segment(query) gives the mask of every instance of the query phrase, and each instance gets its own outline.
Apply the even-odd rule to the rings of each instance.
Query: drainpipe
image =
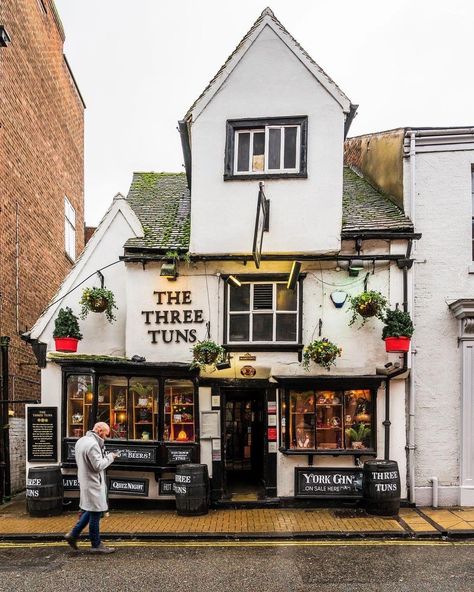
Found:
[[[2,379],[1,383],[2,401],[0,405],[0,432],[1,436],[0,449],[2,453],[0,457],[0,503],[9,500],[11,495],[10,458],[10,453],[8,405],[9,368],[8,353],[10,338],[7,336],[0,336],[1,359]]]
[[[432,477],[430,480],[432,484],[432,506],[433,508],[437,508],[439,504],[439,481],[438,477]]]
[[[415,421],[416,399],[415,368],[415,363],[416,347],[415,342],[412,338],[411,349],[411,368],[409,380],[408,405],[408,477],[409,499],[410,503],[416,504],[415,483]],[[416,199],[416,142],[415,131],[410,131],[410,218],[415,227]],[[415,264],[412,268],[410,292],[410,309],[413,321],[415,323],[414,293],[416,266]],[[416,247],[416,241],[414,241],[413,250],[413,259],[415,259]]]

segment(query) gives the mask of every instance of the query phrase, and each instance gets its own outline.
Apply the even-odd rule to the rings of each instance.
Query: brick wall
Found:
[[[81,252],[84,242],[83,156],[84,105],[63,55],[64,34],[52,0],[0,0],[0,22],[6,29],[12,42],[6,47],[0,47],[0,328],[0,335],[10,336],[10,399],[39,398],[39,374],[30,347],[19,338],[19,333],[31,327],[72,266],[65,253],[64,220],[64,196],[68,197],[76,212],[76,254]],[[20,416],[24,414],[24,405],[15,405],[15,415]]]

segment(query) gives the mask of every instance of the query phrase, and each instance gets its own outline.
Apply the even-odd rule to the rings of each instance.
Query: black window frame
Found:
[[[224,282],[223,330],[223,345],[227,351],[274,351],[297,352],[301,355],[303,347],[302,339],[303,329],[303,282],[306,276],[306,273],[301,273],[298,278],[297,321],[297,342],[229,342],[227,338],[229,310],[228,311],[229,288],[228,282]],[[288,274],[239,274],[238,279],[244,283],[257,283],[261,282],[278,283],[285,283],[288,279]],[[225,281],[229,275],[223,275],[222,277]]]
[[[307,178],[307,150],[308,116],[299,116],[289,117],[285,116],[283,117],[262,118],[248,119],[237,119],[227,120],[226,125],[226,138],[224,172],[224,180],[243,180],[274,179],[297,178]],[[246,130],[259,129],[274,126],[292,126],[290,125],[300,126],[300,134],[299,172],[280,172],[242,173],[236,174],[234,170],[235,146],[235,135],[237,131]]]

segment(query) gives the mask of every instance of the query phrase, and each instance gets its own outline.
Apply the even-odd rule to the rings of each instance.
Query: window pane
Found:
[[[284,148],[284,169],[294,169],[296,166],[296,150],[297,148],[296,144],[297,132],[297,127],[288,127],[284,129],[285,133]]]
[[[109,424],[111,432],[109,438],[118,439],[129,439],[132,435],[132,428],[128,405],[128,382],[126,377],[105,376],[99,378],[98,405],[98,411],[96,421],[103,421]]]
[[[344,392],[344,401],[345,405],[344,414],[345,444],[348,449],[374,449],[374,435],[372,432],[372,425],[373,409],[372,394],[370,390],[352,390]]]
[[[195,390],[192,382],[188,380],[166,380],[165,384],[164,403],[164,429],[163,440],[171,442],[191,442],[195,441],[195,399],[194,394]]]
[[[269,144],[268,169],[280,169],[281,141],[281,129],[277,128],[269,128]]]
[[[286,284],[277,284],[277,310],[297,310],[297,290],[289,290],[286,288]]]
[[[249,170],[249,159],[250,137],[250,132],[245,132],[237,134],[238,140],[238,150],[237,167],[237,171],[244,172]]]
[[[265,138],[265,134],[262,130],[262,132],[254,132],[253,137],[253,150],[252,169],[254,172],[263,171],[264,169],[264,154]]]
[[[253,314],[253,332],[252,341],[273,341],[273,314]]]
[[[337,391],[316,391],[316,406],[317,410],[316,415],[317,445],[317,450],[331,450],[344,448],[343,413],[343,400],[342,393]]]
[[[292,390],[290,393],[290,448],[297,449],[315,449],[315,397],[313,391],[305,391],[301,392]]]
[[[281,341],[296,342],[297,338],[297,315],[292,313],[278,313],[276,317],[276,341]]]
[[[229,341],[249,341],[249,314],[233,314],[229,316]]]
[[[253,310],[273,310],[273,284],[254,284],[253,303]]]
[[[68,425],[67,436],[72,437],[79,438],[83,436],[89,427],[91,410],[93,401],[92,378],[90,375],[80,375],[76,376],[69,376],[67,380],[67,391]]]
[[[157,406],[158,388],[157,380],[144,377],[130,378],[129,392],[132,399],[133,417],[133,429],[132,438],[137,440],[157,440],[158,410]]]
[[[230,286],[230,311],[248,311],[250,308],[250,284],[244,284],[240,287],[236,287]]]

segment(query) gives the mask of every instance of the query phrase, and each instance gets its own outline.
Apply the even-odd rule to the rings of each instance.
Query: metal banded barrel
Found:
[[[400,497],[401,493],[400,480],[400,476],[397,462],[388,460],[369,460],[364,463],[363,472],[363,495],[366,509],[369,514],[384,516],[389,516],[398,515],[400,506]]]
[[[176,501],[176,508],[178,515],[186,516],[193,515],[203,515],[208,513],[209,507],[209,481],[207,464],[184,464],[176,467],[174,489]]]
[[[30,515],[35,517],[54,516],[61,514],[63,507],[63,484],[61,470],[59,466],[42,466],[38,467],[31,467],[28,473],[26,489],[26,497],[27,509]]]

